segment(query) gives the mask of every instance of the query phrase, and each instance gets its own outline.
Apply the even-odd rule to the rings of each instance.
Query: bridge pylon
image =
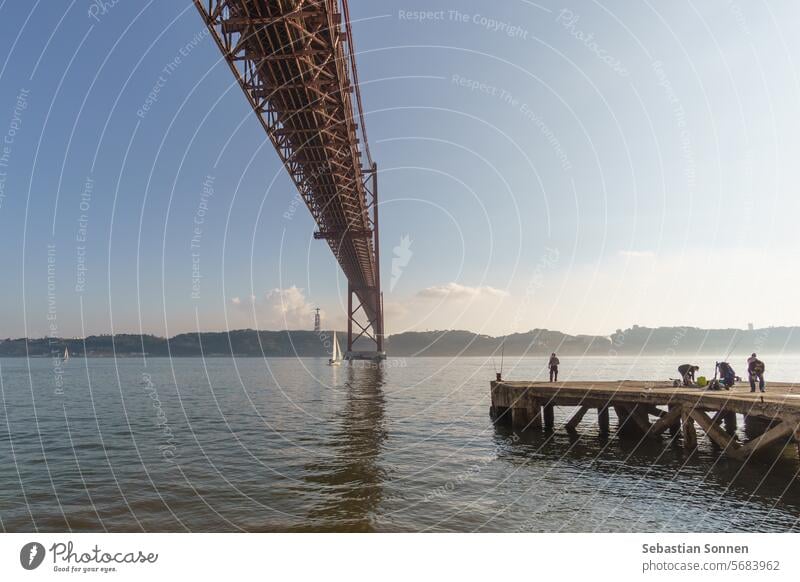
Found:
[[[370,212],[369,223],[373,246],[375,267],[374,286],[359,288],[348,280],[347,301],[347,349],[345,353],[345,360],[357,360],[380,361],[386,359],[386,353],[384,347],[384,330],[383,297],[380,278],[380,239],[377,164],[373,163],[372,168],[362,171],[366,179],[364,184],[368,202],[367,208]],[[374,349],[354,349],[357,340],[365,338],[374,342]],[[370,301],[376,306],[373,310],[374,315],[370,316],[365,308],[365,301]]]

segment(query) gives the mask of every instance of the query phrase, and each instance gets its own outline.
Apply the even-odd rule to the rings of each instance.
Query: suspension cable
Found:
[[[364,119],[363,109],[360,90],[360,85],[358,77],[352,33],[349,12],[348,0],[341,0],[342,3],[350,61],[350,65],[359,116],[361,127],[361,132],[364,142],[364,148],[370,170],[373,166],[373,163],[369,147]]]

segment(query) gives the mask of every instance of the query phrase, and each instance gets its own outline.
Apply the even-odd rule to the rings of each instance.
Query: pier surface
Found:
[[[590,410],[596,410],[601,433],[610,433],[609,411],[613,410],[618,418],[617,435],[653,439],[668,430],[674,435],[681,434],[685,447],[692,448],[697,444],[696,425],[730,457],[745,458],[769,444],[783,445],[795,440],[800,455],[800,385],[788,383],[769,383],[766,393],[751,393],[749,383],[740,383],[728,390],[709,390],[691,387],[674,387],[671,382],[633,381],[574,381],[552,382],[496,381],[491,383],[491,417],[499,424],[510,424],[520,430],[554,429],[553,410],[555,406],[579,407],[563,428],[573,433]],[[747,434],[753,437],[745,443],[739,442],[736,432],[738,414],[743,416]]]

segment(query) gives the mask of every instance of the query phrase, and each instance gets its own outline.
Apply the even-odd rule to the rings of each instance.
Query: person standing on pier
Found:
[[[678,371],[681,377],[684,386],[693,386],[695,382],[695,376],[696,372],[700,369],[699,366],[690,364],[684,364],[678,367]]]
[[[764,378],[765,366],[764,362],[758,359],[756,353],[752,353],[751,357],[747,359],[749,381],[751,388],[751,392],[755,392],[756,379],[758,380],[760,392],[765,393],[765,380]]]
[[[558,377],[558,367],[560,363],[558,358],[555,353],[551,353],[548,364],[550,376],[550,382],[557,381]]]

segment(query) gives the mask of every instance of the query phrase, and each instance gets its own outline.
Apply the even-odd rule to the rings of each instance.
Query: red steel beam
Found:
[[[366,316],[380,351],[382,347],[383,321],[379,271],[376,168],[371,158],[364,128],[346,0],[324,0],[193,0],[215,41],[322,233],[356,233],[360,236],[324,236],[348,280],[348,296],[352,290]],[[361,123],[363,153],[357,135],[356,113]],[[371,189],[366,185],[371,174]],[[375,233],[371,238],[360,233]]]

